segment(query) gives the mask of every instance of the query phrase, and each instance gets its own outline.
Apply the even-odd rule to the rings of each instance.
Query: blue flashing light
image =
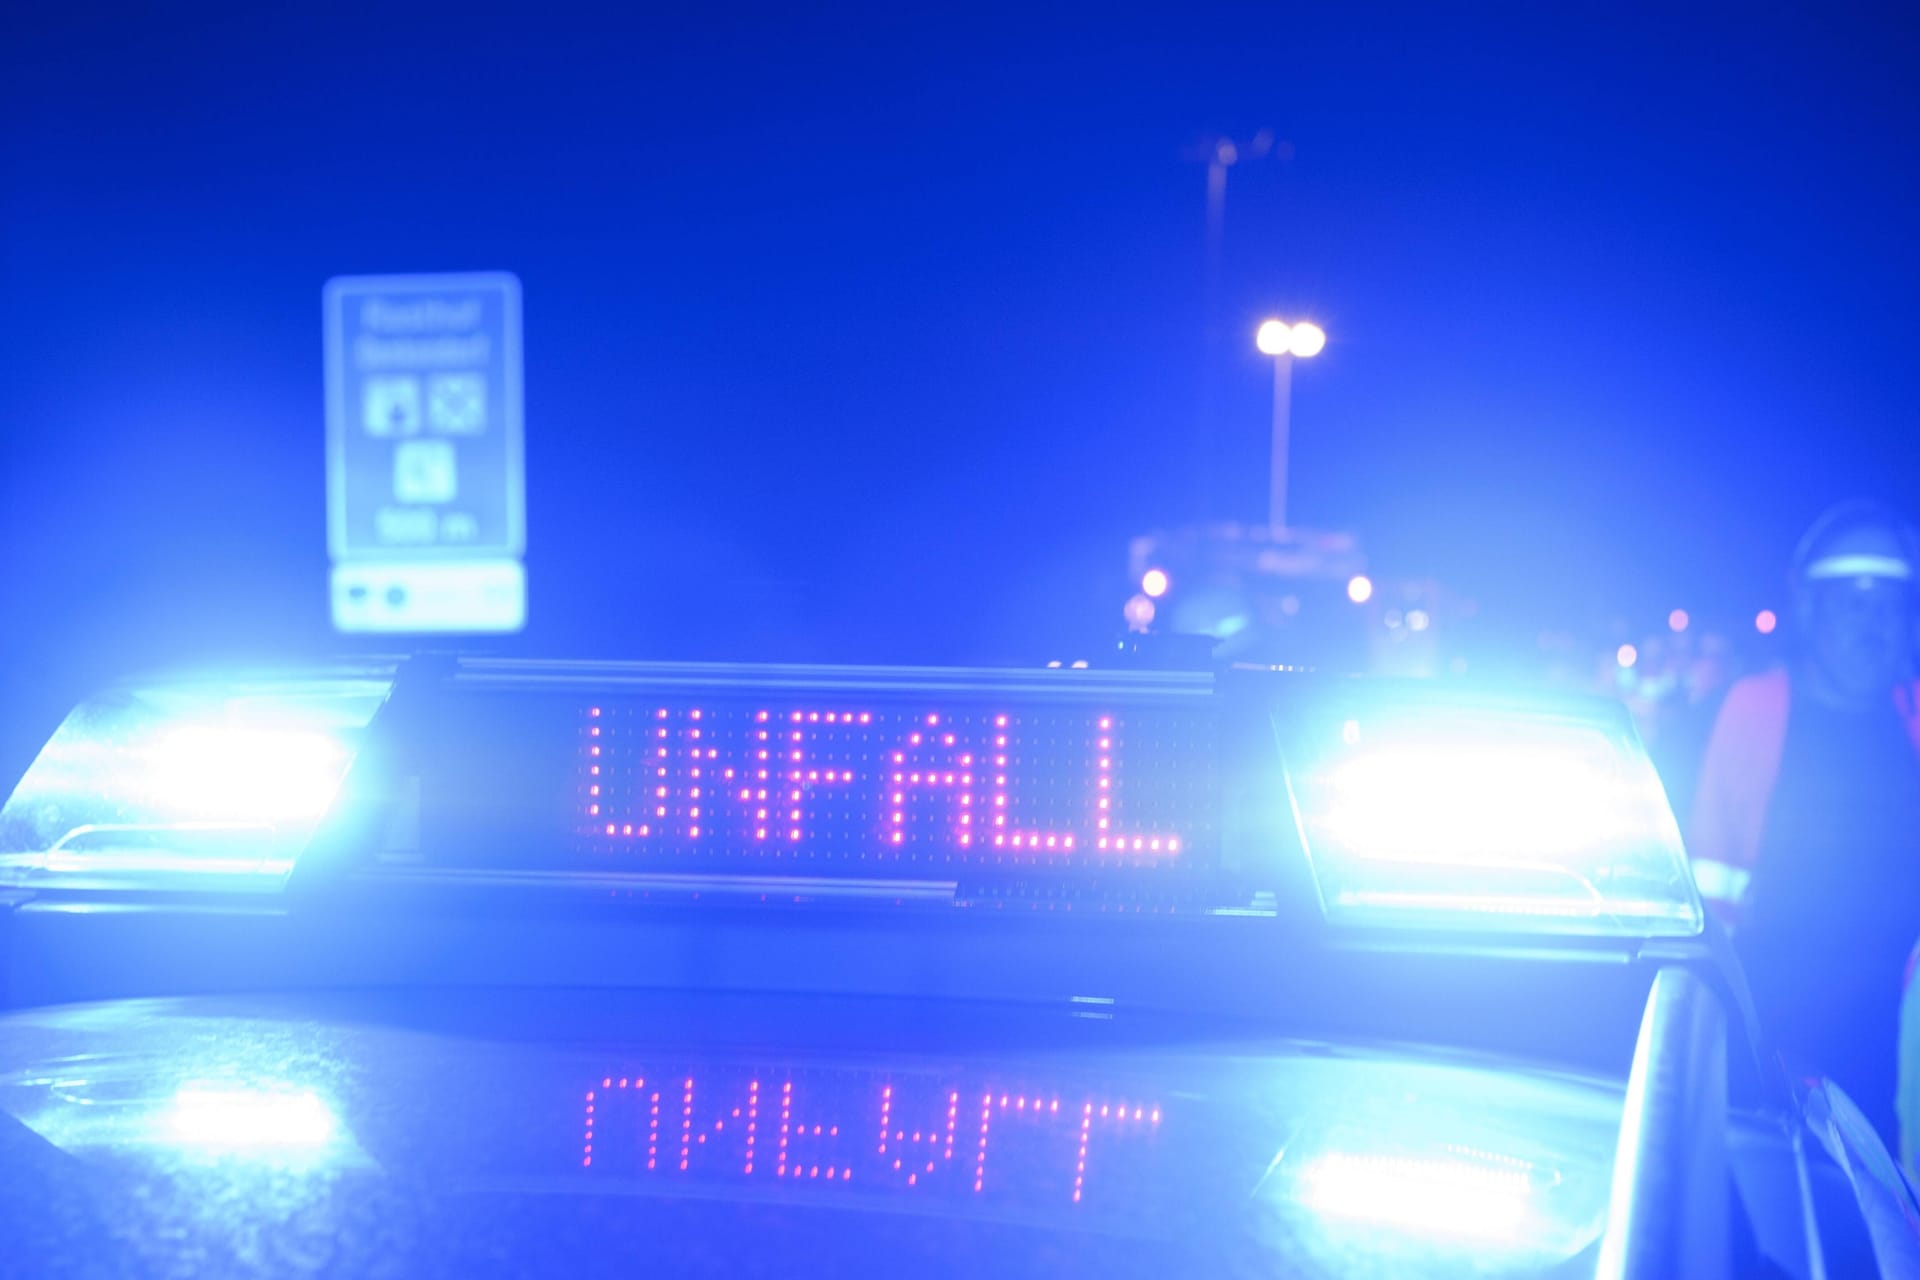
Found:
[[[319,818],[329,806],[352,753],[338,738],[318,730],[259,727],[247,724],[206,723],[183,725],[158,736],[147,762],[147,780],[155,807],[193,819],[253,823]]]
[[[121,889],[202,887],[273,889],[281,884],[303,846],[332,806],[356,752],[357,739],[392,688],[391,665],[274,678],[152,683],[116,689],[82,704],[62,724],[0,810],[0,884]]]
[[[1651,763],[1625,721],[1523,710],[1428,706],[1406,712],[1336,717],[1334,733],[1289,759],[1289,776],[1301,834],[1320,887],[1326,916],[1334,923],[1496,931],[1629,936],[1690,936],[1701,930],[1702,916],[1673,814]]]
[[[339,1122],[328,1104],[311,1090],[187,1084],[179,1088],[161,1114],[157,1137],[180,1149],[217,1154],[321,1152],[334,1141]]]
[[[317,1171],[365,1160],[327,1091],[307,1083],[249,1069],[246,1058],[223,1055],[193,1063],[194,1069],[181,1074],[168,1054],[123,1062],[85,1062],[102,1074],[72,1074],[81,1063],[68,1059],[58,1064],[67,1069],[17,1077],[5,1086],[9,1112],[53,1147],[77,1155],[98,1150],[137,1153],[167,1161],[264,1163],[279,1169]],[[300,1200],[297,1184],[272,1183],[246,1189],[249,1194]],[[121,1017],[125,1011],[113,1010],[92,1017]]]
[[[1299,1173],[1299,1200],[1322,1219],[1432,1238],[1513,1246],[1525,1239],[1535,1213],[1532,1164],[1516,1158],[1457,1149],[1422,1156],[1325,1152],[1310,1158]]]
[[[1508,1075],[1495,1082],[1479,1067],[1411,1062],[1369,1064],[1329,1061],[1324,1068],[1328,1092],[1279,1154],[1261,1191],[1299,1209],[1300,1240],[1325,1260],[1329,1274],[1541,1274],[1591,1251],[1605,1230],[1621,1104],[1618,1094],[1561,1077]]]

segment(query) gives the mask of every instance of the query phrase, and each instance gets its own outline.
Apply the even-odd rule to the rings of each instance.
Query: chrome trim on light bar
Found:
[[[1207,697],[1215,691],[1214,676],[1204,672],[1144,672],[1065,668],[1031,669],[667,663],[462,659],[453,675],[454,685],[533,689],[693,689],[703,692],[784,690],[921,693],[960,692],[1086,696]]]
[[[734,897],[823,898],[951,902],[957,891],[956,881],[860,879],[657,873],[498,871],[383,867],[360,874],[357,879],[435,887],[447,887],[617,891]]]

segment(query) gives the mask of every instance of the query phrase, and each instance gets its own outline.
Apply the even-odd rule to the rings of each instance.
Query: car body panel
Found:
[[[15,1013],[0,1021],[0,1094],[8,1181],[0,1209],[13,1249],[78,1274],[207,1270],[246,1274],[780,1273],[1085,1274],[1553,1274],[1588,1267],[1603,1227],[1620,1092],[1592,1079],[1390,1047],[1333,1046],[1279,1038],[1255,1029],[1129,1016],[1095,1006],[1040,1011],[999,1005],[597,992],[385,994],[123,1001]]]

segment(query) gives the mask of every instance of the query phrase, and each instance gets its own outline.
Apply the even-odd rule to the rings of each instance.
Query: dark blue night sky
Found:
[[[1452,582],[1518,630],[1656,618],[1676,604],[1732,622],[1774,602],[1794,535],[1827,501],[1859,491],[1920,507],[1914,189],[1920,40],[1895,17],[1776,5],[1615,9],[1306,6],[873,10],[530,7],[514,14],[319,6],[140,11],[12,3],[0,16],[0,528],[7,622],[0,630],[1,772],[9,777],[82,688],[126,669],[186,658],[328,648],[318,290],[337,273],[507,268],[525,283],[531,627],[509,647],[550,654],[951,661],[1077,656],[1117,628],[1128,535],[1191,515],[1187,474],[1203,380],[1203,169],[1185,154],[1204,135],[1274,128],[1294,154],[1234,169],[1227,208],[1219,412],[1246,467],[1227,514],[1259,515],[1267,367],[1249,341],[1262,314],[1312,315],[1333,335],[1326,355],[1295,372],[1295,520],[1360,531],[1377,567]]]

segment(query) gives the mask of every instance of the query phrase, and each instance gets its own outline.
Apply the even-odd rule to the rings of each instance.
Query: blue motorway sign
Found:
[[[323,290],[332,612],[336,629],[346,631],[427,632],[513,631],[525,621],[521,327],[519,282],[509,273],[335,278]]]

